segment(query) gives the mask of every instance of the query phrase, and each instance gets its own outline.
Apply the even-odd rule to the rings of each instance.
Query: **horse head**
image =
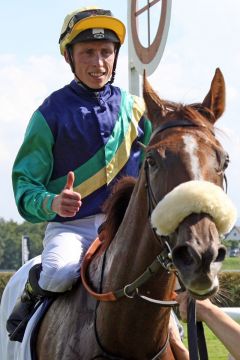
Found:
[[[220,241],[221,235],[228,232],[234,224],[236,217],[236,211],[223,189],[225,175],[224,173],[229,161],[228,155],[216,138],[214,126],[216,121],[221,117],[225,107],[225,88],[224,79],[221,71],[217,69],[213,78],[210,89],[203,102],[187,105],[162,100],[151,87],[144,76],[144,97],[148,114],[153,126],[153,134],[146,152],[145,168],[149,199],[152,224],[158,234],[166,239],[172,249],[172,260],[181,281],[192,296],[199,299],[205,298],[217,292],[219,285],[217,276],[227,251]]]

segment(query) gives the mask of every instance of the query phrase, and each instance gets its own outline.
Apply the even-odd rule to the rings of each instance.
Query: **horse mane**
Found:
[[[127,176],[122,178],[113,186],[112,191],[109,197],[103,205],[102,209],[104,214],[106,214],[106,219],[104,223],[102,236],[104,241],[107,244],[113,239],[122,221],[129,203],[130,197],[131,199],[132,192],[137,180],[133,177]],[[101,238],[101,233],[99,234],[100,238]]]

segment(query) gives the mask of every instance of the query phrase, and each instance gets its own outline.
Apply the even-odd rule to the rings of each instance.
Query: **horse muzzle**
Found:
[[[220,245],[216,238],[216,243],[212,244],[212,241],[205,241],[205,245],[198,244],[193,239],[191,244],[191,240],[188,240],[186,245],[176,245],[172,252],[172,259],[177,271],[179,277],[186,288],[195,299],[205,299],[214,294],[218,291],[219,287],[218,274],[220,270],[222,262],[224,259],[226,254],[226,250],[224,246]],[[202,219],[202,226],[206,226],[206,222],[203,216]],[[185,232],[189,235],[189,230]],[[182,237],[179,241],[183,241]],[[206,246],[209,242],[210,246]]]

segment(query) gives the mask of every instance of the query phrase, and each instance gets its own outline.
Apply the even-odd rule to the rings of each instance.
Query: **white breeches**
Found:
[[[45,237],[43,243],[44,249],[42,255],[42,269],[39,281],[39,285],[42,289],[54,292],[63,292],[71,288],[73,283],[79,278],[80,270],[80,264],[84,255],[88,248],[96,237],[98,228],[104,220],[104,214],[98,214],[96,215],[77,220],[60,223],[54,222],[48,224],[46,230]]]

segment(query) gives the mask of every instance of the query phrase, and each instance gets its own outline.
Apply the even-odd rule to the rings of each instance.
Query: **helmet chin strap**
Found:
[[[116,68],[118,57],[119,52],[120,48],[120,44],[117,44],[115,50],[115,56],[113,65],[112,74],[111,78],[109,82],[111,85],[114,82],[116,73]]]
[[[99,89],[94,89],[89,87],[76,75],[75,71],[75,67],[74,63],[73,56],[72,46],[70,45],[65,47],[68,55],[69,64],[74,75],[78,82],[88,90],[96,92],[97,91],[101,91],[104,87],[106,84],[101,88]],[[115,56],[113,66],[111,79],[106,83],[108,83],[112,84],[113,83],[115,78],[117,61],[120,47],[120,45],[116,45]]]

